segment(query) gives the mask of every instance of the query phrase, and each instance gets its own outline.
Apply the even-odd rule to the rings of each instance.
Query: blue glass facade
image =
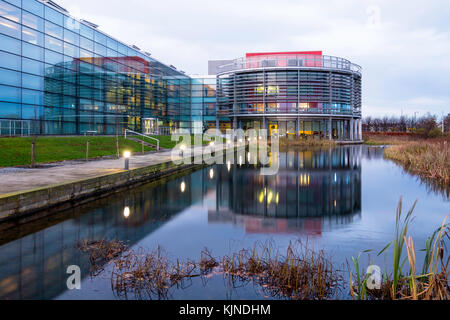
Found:
[[[76,20],[63,10],[35,0],[0,0],[0,109],[1,135],[16,134],[20,132],[40,134],[82,134],[87,131],[94,131],[100,134],[109,134],[122,133],[125,128],[143,132],[146,119],[152,119],[158,122],[158,127],[165,132],[169,132],[176,128],[191,128],[191,79],[182,72],[161,63],[140,50],[129,46],[103,33],[90,23]]]

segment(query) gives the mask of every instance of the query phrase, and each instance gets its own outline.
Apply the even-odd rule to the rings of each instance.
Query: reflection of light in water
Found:
[[[301,174],[300,177],[300,185],[303,186],[308,186],[310,183],[310,175],[308,174]]]
[[[180,189],[183,194],[186,188],[186,185],[184,181],[182,183],[181,181]]]
[[[337,201],[335,199],[334,201],[334,207],[338,206],[337,205]]]
[[[273,194],[271,190],[268,195],[268,204],[270,204],[273,198]]]
[[[227,163],[227,169],[229,173],[231,169],[231,163],[229,160]]]
[[[259,198],[259,202],[262,203],[264,199],[264,193],[262,192],[260,192]]]
[[[241,167],[242,163],[242,156],[239,156],[239,164]]]
[[[251,160],[251,155],[249,151],[248,153],[248,161],[250,164]]]
[[[213,179],[214,177],[214,170],[212,169],[210,169],[209,174],[210,179]]]
[[[334,182],[337,182],[337,175],[335,172],[334,177]]]
[[[258,198],[259,203],[263,203],[265,197],[267,196],[267,203],[270,205],[274,198],[274,194],[270,189],[268,192],[266,188],[263,189],[265,190],[263,190],[259,193]],[[275,196],[275,203],[278,204],[279,202],[279,193],[277,192]]]
[[[128,218],[130,215],[130,209],[127,205],[125,208],[124,206],[123,214],[125,218]]]

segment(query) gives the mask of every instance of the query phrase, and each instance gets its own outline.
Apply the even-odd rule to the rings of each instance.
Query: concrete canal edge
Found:
[[[0,223],[61,205],[69,203],[85,202],[114,193],[123,188],[150,182],[182,171],[196,169],[204,166],[204,164],[181,164],[177,165],[172,162],[163,163],[120,172],[93,177],[29,190],[0,195]]]

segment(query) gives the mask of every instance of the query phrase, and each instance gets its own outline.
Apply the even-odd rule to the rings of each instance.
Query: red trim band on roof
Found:
[[[322,51],[299,51],[297,52],[274,52],[254,53],[246,53],[246,57],[262,56],[273,55],[319,55],[321,56],[322,55]]]

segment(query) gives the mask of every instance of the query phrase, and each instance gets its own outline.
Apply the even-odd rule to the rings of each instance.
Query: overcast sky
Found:
[[[55,0],[77,18],[82,18],[100,25],[100,29],[126,43],[136,45],[161,61],[174,66],[191,74],[207,74],[207,60],[238,58],[249,52],[321,50],[326,54],[346,58],[363,67],[363,115],[378,116],[389,114],[405,114],[411,116],[415,111],[420,116],[430,112],[441,117],[441,112],[450,113],[450,1],[446,0],[375,0],[371,1],[355,0],[324,1],[320,0],[254,0],[185,0]]]

